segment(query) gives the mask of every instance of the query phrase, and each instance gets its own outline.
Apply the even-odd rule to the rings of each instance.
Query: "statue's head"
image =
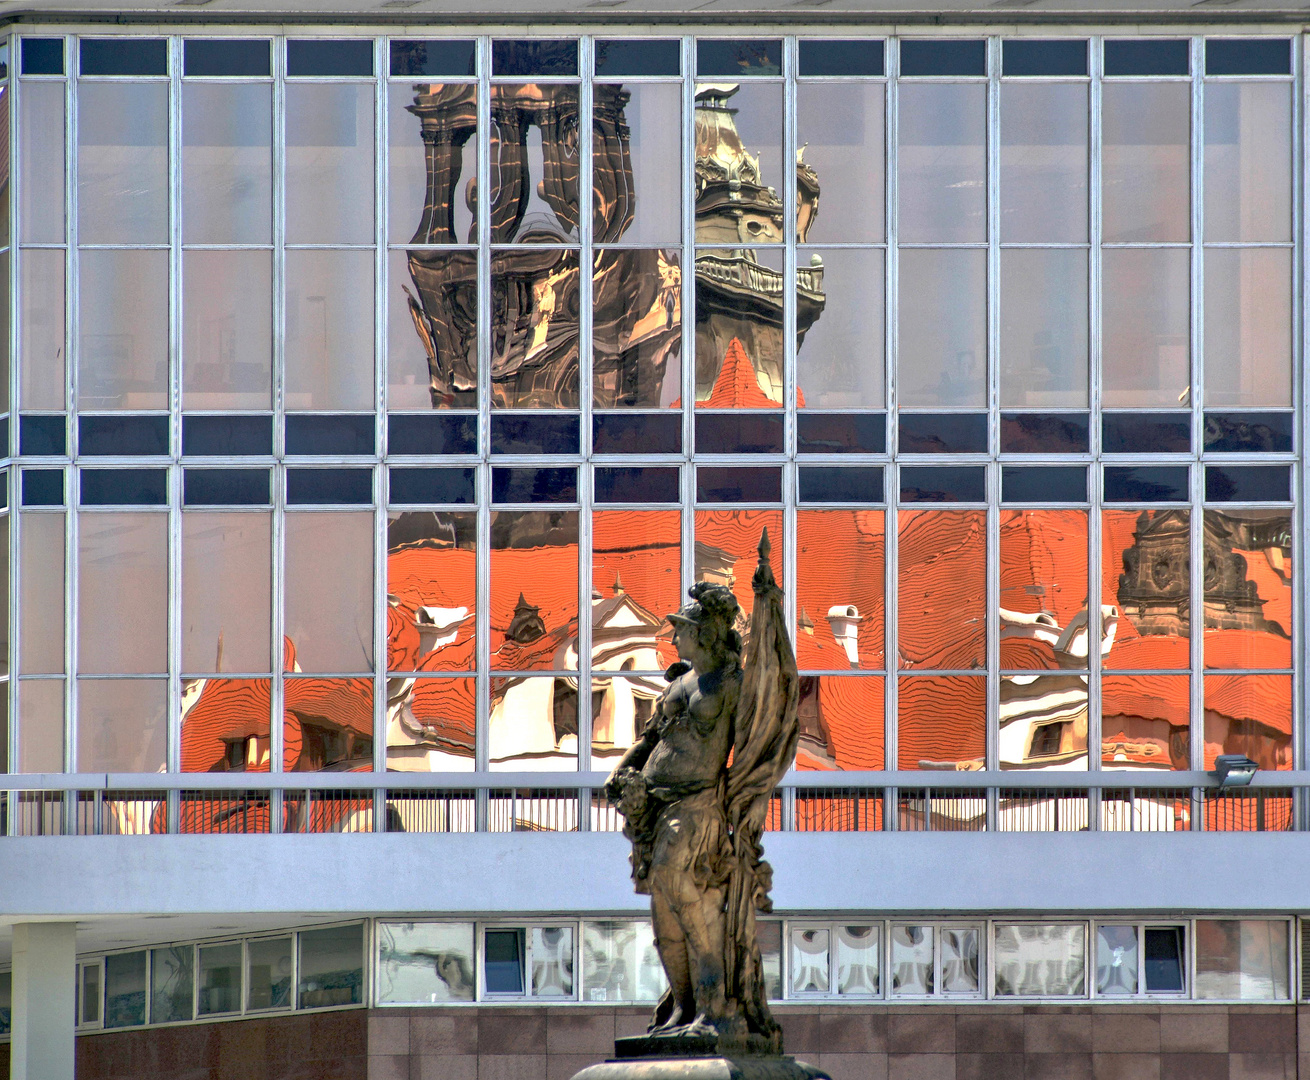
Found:
[[[674,642],[681,658],[696,664],[696,653],[701,654],[710,667],[739,663],[742,646],[741,636],[734,627],[740,607],[735,596],[727,586],[708,582],[698,582],[687,591],[692,602],[683,607],[680,612],[667,616],[675,631]]]

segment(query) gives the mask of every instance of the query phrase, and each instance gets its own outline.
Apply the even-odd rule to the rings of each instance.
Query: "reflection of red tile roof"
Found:
[[[1141,636],[1134,630],[1124,639],[1125,628],[1132,629],[1130,620],[1122,617],[1118,620],[1115,639],[1108,654],[1104,656],[1102,664],[1104,670],[1185,669],[1189,666],[1190,644],[1187,638],[1176,635],[1156,634]]]
[[[904,667],[920,669],[966,669],[984,664],[986,536],[985,511],[979,510],[931,510],[902,511],[900,515],[899,564],[901,607],[898,618],[898,646]]]
[[[1291,640],[1267,632],[1235,628],[1206,631],[1204,644],[1205,656],[1204,660],[1206,668],[1255,668],[1290,669],[1292,665]]]
[[[696,402],[696,407],[709,409],[750,408],[782,408],[782,403],[769,397],[760,386],[754,365],[739,339],[734,336],[729,343],[718,375],[707,399]],[[797,406],[805,407],[805,400],[803,391],[797,386]],[[672,402],[672,408],[681,408],[681,397]]]
[[[1262,551],[1233,549],[1234,553],[1245,559],[1247,576],[1256,586],[1258,596],[1264,601],[1261,614],[1265,620],[1277,624],[1285,633],[1290,635],[1292,624],[1292,597],[1290,560],[1286,578],[1271,566],[1268,556]]]
[[[884,682],[882,677],[850,676],[820,676],[819,681],[819,698],[823,716],[828,726],[835,753],[837,768],[844,770],[882,770],[884,766]],[[805,763],[798,755],[797,768],[829,768],[811,759]]]
[[[1121,718],[1138,718],[1150,720],[1163,720],[1174,728],[1187,729],[1189,720],[1188,680],[1186,676],[1168,675],[1142,675],[1125,677],[1104,676],[1102,680],[1103,737],[1107,740],[1124,732],[1115,730],[1114,720]]]
[[[1234,721],[1250,721],[1276,734],[1290,736],[1292,719],[1291,687],[1291,675],[1243,674],[1239,675],[1205,675],[1204,680],[1204,704],[1207,714],[1215,713]]]
[[[219,771],[226,768],[226,739],[254,735],[268,738],[271,701],[271,681],[267,679],[229,679],[215,678],[207,680],[196,703],[187,711],[181,737],[181,768],[186,772]],[[267,762],[250,767],[248,771],[267,772]]]
[[[850,666],[846,651],[835,638],[827,614],[836,605],[856,607],[862,620],[858,626],[859,666],[870,670],[884,666],[884,619],[883,615],[885,527],[883,510],[847,510],[799,511],[797,515],[797,610],[804,609],[814,624],[813,633],[799,632],[796,636],[797,659],[800,670],[846,669]]]
[[[493,550],[491,554],[491,597],[490,610],[492,667],[504,670],[538,669],[551,667],[554,650],[562,643],[548,635],[526,646],[505,638],[521,593],[527,603],[540,609],[539,614],[548,631],[564,628],[577,617],[578,579],[578,546],[574,543]]]
[[[734,579],[732,587],[744,614],[748,616],[753,607],[752,579],[758,560],[758,546],[762,530],[767,527],[772,545],[770,562],[777,581],[782,583],[782,510],[699,510],[695,512],[695,534],[698,543],[706,543],[737,556],[732,569]]]
[[[450,679],[420,679],[415,681],[410,698],[410,707],[415,719],[425,728],[424,735],[438,743],[437,748],[447,752],[472,757],[474,750],[474,736],[476,705],[475,681],[471,678]]]
[[[985,679],[974,676],[902,677],[898,683],[898,767],[902,769],[919,769],[921,762],[952,762],[982,759],[985,749]]]

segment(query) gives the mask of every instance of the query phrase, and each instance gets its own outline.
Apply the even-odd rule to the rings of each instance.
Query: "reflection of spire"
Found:
[[[812,636],[814,633],[814,623],[808,615],[806,608],[802,607],[798,621],[798,628],[803,632]]]
[[[515,607],[513,617],[506,631],[506,637],[510,640],[523,644],[530,644],[545,634],[546,630],[544,623],[539,614],[539,607],[528,604],[522,591]]]
[[[616,571],[616,576],[613,585],[611,586],[611,590],[614,595],[619,595],[624,594],[625,590],[618,573]]]

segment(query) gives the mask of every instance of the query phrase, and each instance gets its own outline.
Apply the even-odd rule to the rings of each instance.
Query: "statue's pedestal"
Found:
[[[572,1080],[830,1080],[819,1068],[770,1051],[769,1040],[753,1035],[741,1040],[675,1034],[640,1036],[615,1040],[615,1058],[582,1070]]]

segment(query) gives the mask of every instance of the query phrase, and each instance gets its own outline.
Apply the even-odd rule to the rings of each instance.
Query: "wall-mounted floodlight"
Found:
[[[1215,764],[1215,771],[1219,779],[1221,788],[1230,788],[1249,784],[1259,767],[1257,762],[1244,755],[1238,754],[1218,755]]]

